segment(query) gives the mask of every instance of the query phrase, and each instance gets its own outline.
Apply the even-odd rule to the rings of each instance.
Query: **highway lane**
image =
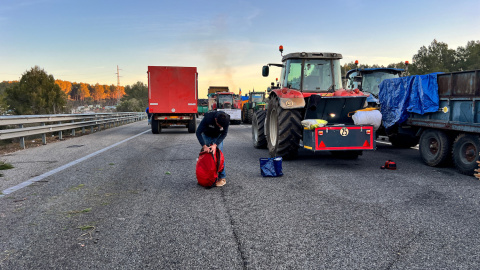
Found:
[[[14,184],[17,174],[22,182],[67,164],[136,135],[140,135],[0,198],[0,226],[5,229],[0,233],[0,268],[5,269],[41,269],[45,268],[68,269],[206,269],[286,269],[475,269],[480,267],[480,259],[477,254],[480,239],[478,231],[480,199],[478,195],[480,184],[475,178],[459,174],[452,168],[433,168],[423,165],[416,149],[394,149],[390,145],[379,143],[375,152],[366,152],[357,160],[334,159],[328,154],[315,154],[302,150],[297,161],[283,161],[284,176],[279,178],[261,178],[258,158],[268,156],[267,151],[252,148],[249,125],[232,125],[225,146],[227,185],[221,188],[205,189],[196,184],[195,163],[200,147],[195,137],[184,128],[165,129],[163,134],[142,133],[149,128],[144,121],[61,142],[18,152],[1,158],[17,167],[4,173],[9,180],[1,179],[3,191]],[[388,159],[397,161],[397,171],[380,170],[380,166]]]

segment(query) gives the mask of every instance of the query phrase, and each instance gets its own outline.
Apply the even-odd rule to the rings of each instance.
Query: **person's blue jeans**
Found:
[[[203,134],[202,135],[202,136],[207,146],[208,146],[218,139],[216,138],[209,137]],[[223,170],[218,174],[219,179],[226,178],[225,165],[225,160],[224,158],[223,166]],[[216,146],[223,152],[223,142]]]

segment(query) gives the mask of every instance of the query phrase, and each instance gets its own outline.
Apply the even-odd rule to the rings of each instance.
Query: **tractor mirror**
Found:
[[[269,66],[263,66],[262,71],[262,76],[267,77],[269,74]]]

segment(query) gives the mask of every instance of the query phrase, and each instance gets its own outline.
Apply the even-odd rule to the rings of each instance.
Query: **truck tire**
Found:
[[[451,155],[451,140],[449,136],[444,132],[440,130],[428,129],[421,134],[420,140],[419,151],[422,158],[425,163],[430,166],[441,166],[446,164],[450,159]]]
[[[193,119],[189,121],[187,128],[188,128],[188,132],[191,133],[195,133],[196,131],[196,119]]]
[[[405,134],[396,134],[394,135],[389,135],[389,140],[394,147],[399,148],[408,148],[416,146],[419,142],[419,138],[417,137]]]
[[[249,123],[251,124],[253,120],[253,116],[254,112],[253,108],[252,108],[248,110],[247,119],[248,123]]]
[[[270,156],[273,157],[281,156],[285,159],[295,159],[298,153],[299,143],[302,136],[301,114],[299,110],[292,109],[286,110],[280,107],[278,97],[274,96],[269,101],[266,118],[266,126],[267,142]]]
[[[266,149],[267,147],[267,141],[265,133],[265,125],[266,111],[262,110],[261,111],[257,111],[253,116],[252,123],[252,134],[253,146],[258,149]]]
[[[476,135],[466,134],[458,135],[453,144],[453,159],[455,166],[460,173],[468,175],[473,175],[475,169],[479,169],[479,164],[476,162],[479,161],[480,141],[480,137]]]
[[[152,133],[155,134],[159,134],[161,131],[161,125],[159,120],[156,120],[152,119],[151,124]]]

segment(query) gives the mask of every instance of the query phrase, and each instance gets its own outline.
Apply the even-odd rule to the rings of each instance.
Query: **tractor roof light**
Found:
[[[357,61],[356,59],[354,63],[356,64],[354,65],[356,65],[360,64],[359,63],[358,59]]]
[[[405,65],[408,66],[409,65],[409,61],[405,61]]]

